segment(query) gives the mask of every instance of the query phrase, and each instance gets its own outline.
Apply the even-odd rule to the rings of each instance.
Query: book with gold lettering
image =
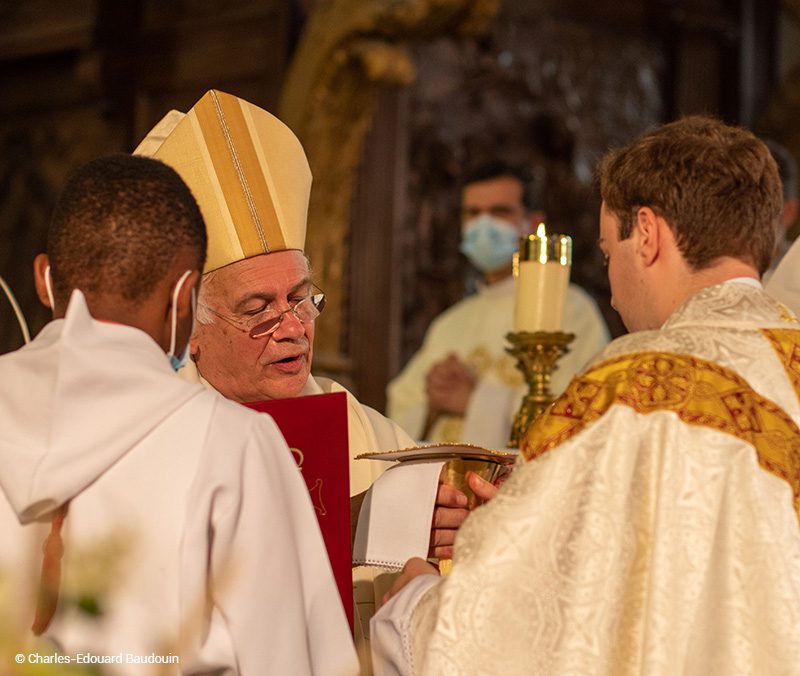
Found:
[[[270,414],[281,431],[305,480],[320,527],[339,592],[352,630],[353,622],[353,609],[350,522],[349,456],[346,393],[341,392],[319,395],[246,403],[249,408]]]

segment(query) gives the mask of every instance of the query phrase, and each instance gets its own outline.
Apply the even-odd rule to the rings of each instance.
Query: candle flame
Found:
[[[548,244],[545,224],[541,221],[537,228],[537,238],[539,238],[539,262],[545,265],[548,261]]]

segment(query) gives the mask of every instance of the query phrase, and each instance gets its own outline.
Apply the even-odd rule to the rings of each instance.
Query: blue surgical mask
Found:
[[[520,236],[519,230],[507,221],[485,214],[481,214],[464,224],[460,250],[481,272],[488,272],[499,269],[511,263],[513,255],[518,249]]]
[[[172,298],[171,330],[170,347],[167,356],[173,369],[177,371],[184,367],[188,361],[189,353],[189,342],[188,340],[180,355],[175,355],[177,323],[177,300],[181,287],[192,271],[188,269],[181,277],[176,285]],[[194,327],[195,305],[196,301],[194,288],[192,291],[192,309],[193,325]]]
[[[170,364],[174,371],[178,371],[187,365],[189,353],[189,347],[187,343],[180,355],[169,355]]]

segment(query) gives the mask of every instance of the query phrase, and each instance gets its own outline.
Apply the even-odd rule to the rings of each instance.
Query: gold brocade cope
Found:
[[[782,408],[757,393],[736,373],[715,363],[692,356],[657,352],[643,352],[619,357],[596,365],[583,375],[574,379],[564,394],[531,425],[521,445],[521,452],[526,461],[536,458],[573,437],[615,405],[625,405],[642,414],[671,410],[685,424],[706,427],[734,436],[752,445],[762,468],[788,482],[793,491],[795,508],[800,518],[800,429]]]
[[[426,437],[437,442],[456,443],[463,439],[464,416],[452,414],[441,414],[435,418]]]

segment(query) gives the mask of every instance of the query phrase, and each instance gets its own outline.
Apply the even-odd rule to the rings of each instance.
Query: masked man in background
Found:
[[[519,239],[529,234],[544,217],[535,207],[529,171],[501,162],[493,162],[477,167],[465,176],[461,193],[462,238],[461,251],[483,275],[483,283],[476,294],[463,299],[436,318],[428,329],[421,348],[387,388],[387,414],[416,438],[439,442],[466,442],[493,448],[506,448],[515,413],[525,392],[523,380],[512,357],[506,353],[506,334],[513,330],[515,282],[512,272],[512,257],[519,247]],[[565,301],[564,330],[577,336],[553,375],[551,387],[556,394],[561,392],[574,374],[608,342],[608,330],[596,304],[587,293],[575,284],[570,284]]]

